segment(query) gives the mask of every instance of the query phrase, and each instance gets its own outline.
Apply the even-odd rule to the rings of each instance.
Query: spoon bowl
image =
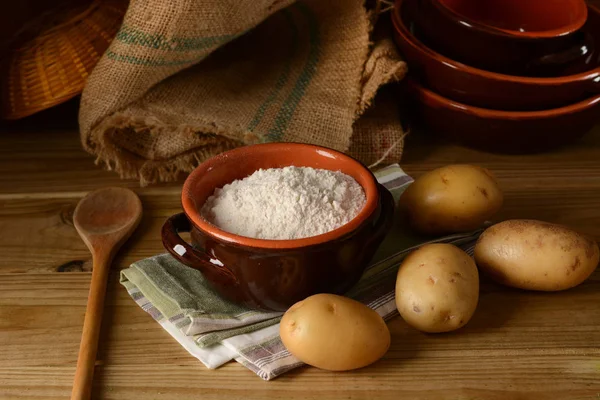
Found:
[[[73,217],[74,224],[79,234],[84,238],[96,237],[102,235],[112,235],[118,232],[126,234],[131,226],[136,224],[141,216],[142,210],[141,202],[137,196],[133,191],[124,188],[116,187],[109,187],[92,192],[82,199],[76,207]]]

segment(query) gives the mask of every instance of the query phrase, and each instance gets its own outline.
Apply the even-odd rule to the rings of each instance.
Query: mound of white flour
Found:
[[[353,219],[365,205],[366,199],[363,189],[353,178],[341,172],[305,167],[284,167],[257,171],[243,179],[234,181],[215,191],[207,200],[200,212],[208,221],[220,228],[231,233],[254,238],[279,240],[304,238],[325,233],[337,228]]]

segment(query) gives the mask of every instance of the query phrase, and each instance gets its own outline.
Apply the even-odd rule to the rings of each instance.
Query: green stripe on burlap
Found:
[[[291,71],[291,65],[294,54],[298,51],[298,28],[294,21],[291,13],[289,9],[283,9],[282,13],[291,31],[291,36],[288,56],[287,57],[283,69],[276,82],[276,83],[263,103],[261,104],[252,120],[248,126],[248,131],[254,131],[263,118],[266,111],[278,97],[281,91],[289,79]]]
[[[204,50],[218,46],[234,38],[236,35],[231,34],[214,36],[200,37],[173,37],[169,38],[164,35],[144,32],[132,26],[123,25],[115,37],[116,40],[129,45],[134,45],[161,50],[176,51],[181,51],[185,52],[190,51]]]
[[[266,135],[269,141],[279,141],[285,132],[290,121],[291,120],[298,105],[305,93],[316,71],[321,49],[320,46],[320,36],[318,22],[317,18],[310,8],[303,3],[295,3],[295,4],[307,21],[309,28],[309,51],[307,60],[290,94],[286,99],[283,104],[271,128]]]
[[[129,54],[126,46],[122,51],[107,50],[106,56],[113,60],[130,64],[155,67],[170,66],[174,66],[197,63],[203,60],[213,50],[220,46],[245,34],[248,31],[243,31],[237,34],[232,34],[202,37],[173,37],[169,38],[164,35],[147,33],[133,27],[124,25],[116,35],[115,40],[127,46],[139,46],[169,52],[166,54],[178,54],[175,52],[196,52],[200,51],[200,53],[192,57],[181,59],[170,59],[152,56],[146,57],[140,57]]]
[[[205,58],[208,54],[203,54],[199,56],[193,58],[181,60],[167,60],[163,58],[157,58],[137,57],[130,55],[124,54],[120,54],[109,50],[106,54],[107,57],[113,60],[130,64],[148,66],[156,67],[163,66],[171,66],[195,63],[200,61]]]

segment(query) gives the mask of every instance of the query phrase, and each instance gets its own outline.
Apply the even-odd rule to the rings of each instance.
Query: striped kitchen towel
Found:
[[[199,271],[186,267],[167,254],[162,254],[135,263],[121,272],[121,282],[135,301],[147,312],[189,352],[209,368],[215,368],[231,360],[236,360],[267,381],[303,364],[285,349],[279,337],[279,321],[282,313],[256,311],[241,307],[221,298],[210,287]],[[372,262],[359,281],[346,295],[360,301],[376,311],[386,320],[397,315],[394,297],[395,279],[400,262],[410,251],[426,243],[443,242],[456,244],[470,253],[480,231],[467,234],[457,234],[436,239],[424,238],[402,228],[402,224],[398,220],[380,247]],[[393,165],[375,172],[378,181],[391,191],[396,201],[412,180],[398,165]]]

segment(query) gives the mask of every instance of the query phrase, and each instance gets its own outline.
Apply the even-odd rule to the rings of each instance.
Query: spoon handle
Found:
[[[91,283],[88,299],[78,359],[74,381],[71,400],[89,400],[91,393],[94,369],[98,344],[108,277],[110,266],[111,256],[103,253],[97,254],[93,254],[93,267]]]

